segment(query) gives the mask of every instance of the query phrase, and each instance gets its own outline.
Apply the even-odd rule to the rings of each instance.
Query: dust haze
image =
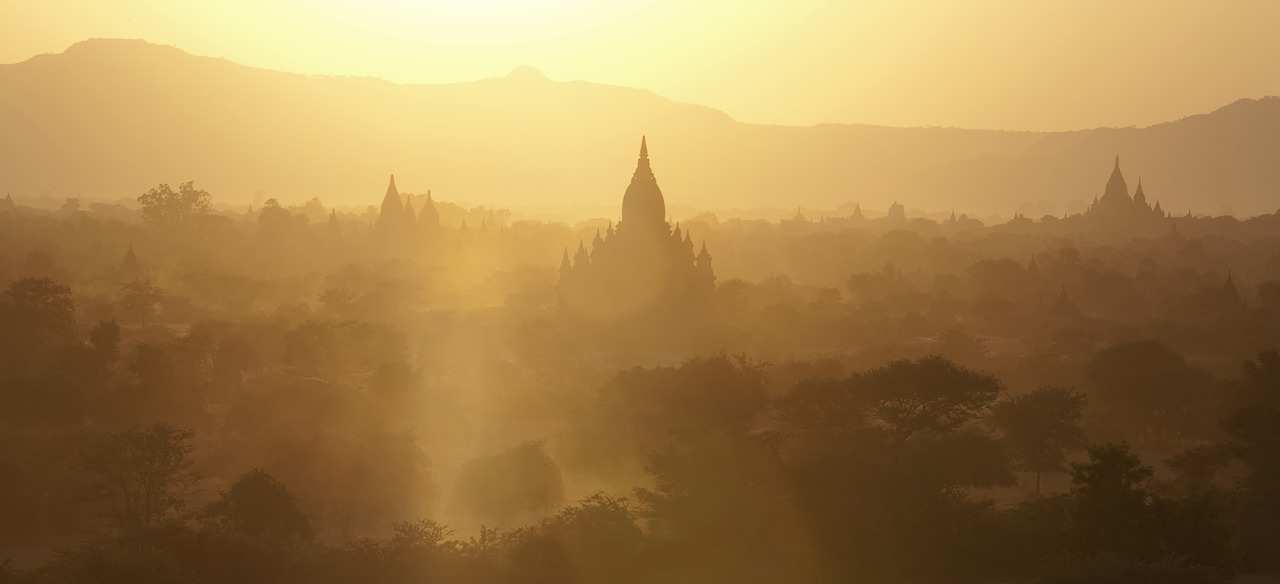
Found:
[[[502,77],[449,85],[400,84],[367,78],[305,76],[243,66],[141,41],[96,39],[0,68],[0,343],[0,583],[620,582],[1167,583],[1277,582],[1280,572],[1280,98],[1246,95],[1213,111],[1148,127],[1044,132],[848,125],[764,126],[634,88],[552,80],[529,66]]]

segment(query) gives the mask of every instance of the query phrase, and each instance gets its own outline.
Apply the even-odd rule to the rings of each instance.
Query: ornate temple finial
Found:
[[[647,146],[647,141],[646,137],[642,136],[642,141],[636,169],[633,177],[633,181],[638,179],[643,180],[655,180],[655,178],[650,164]]]

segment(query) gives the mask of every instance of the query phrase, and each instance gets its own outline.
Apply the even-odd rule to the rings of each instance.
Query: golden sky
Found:
[[[555,80],[583,80],[650,89],[664,97],[716,107],[743,121],[788,124],[839,122],[908,126],[926,125],[1035,130],[1146,125],[1211,110],[1240,98],[1280,94],[1280,0],[843,0],[653,0],[647,3],[600,0],[216,0],[0,0],[0,62],[12,63],[92,37],[138,38],[259,67],[304,73],[375,76],[399,82],[455,82],[502,75],[521,63],[533,65]]]

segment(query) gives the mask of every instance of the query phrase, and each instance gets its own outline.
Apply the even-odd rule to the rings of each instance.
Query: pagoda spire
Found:
[[[1133,198],[1134,204],[1145,209],[1150,209],[1150,208],[1146,200],[1145,193],[1142,184],[1141,178],[1140,176]]]
[[[622,214],[622,223],[629,229],[639,229],[655,233],[669,231],[668,222],[663,220],[666,215],[665,202],[650,164],[646,136],[642,136],[641,147],[635,171],[623,197]]]
[[[405,229],[407,232],[411,233],[416,231],[418,226],[417,215],[413,207],[412,194],[410,194],[405,196],[403,211],[403,217]]]
[[[401,200],[392,173],[389,180],[388,186],[381,205],[379,215],[375,223],[375,228],[384,233],[394,233],[399,232],[405,221],[404,214],[404,205]]]
[[[633,181],[638,179],[643,180],[654,180],[655,178],[650,164],[647,146],[647,137],[643,135],[636,169],[633,176]]]
[[[138,260],[131,239],[126,252],[121,264],[121,272],[124,277],[132,280],[136,280],[142,277],[144,273]]]
[[[1113,170],[1105,188],[1104,192],[1099,201],[1104,207],[1115,208],[1123,208],[1133,201],[1127,190],[1127,185],[1119,165],[1119,157],[1117,152],[1115,159],[1115,164]]]
[[[434,203],[431,190],[428,190],[425,201],[418,211],[417,220],[418,225],[428,231],[433,231],[438,229],[440,225],[439,213]]]

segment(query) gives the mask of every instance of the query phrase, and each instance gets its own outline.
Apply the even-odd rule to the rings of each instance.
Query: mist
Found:
[[[0,272],[0,584],[72,582],[332,583],[377,582],[1221,583],[1275,582],[1280,570],[1280,320],[1279,101],[1246,98],[1212,112],[1151,127],[1051,133],[864,126],[763,127],[639,90],[549,79],[533,68],[474,83],[433,86],[354,78],[319,78],[251,68],[138,41],[94,40],[0,69]]]

